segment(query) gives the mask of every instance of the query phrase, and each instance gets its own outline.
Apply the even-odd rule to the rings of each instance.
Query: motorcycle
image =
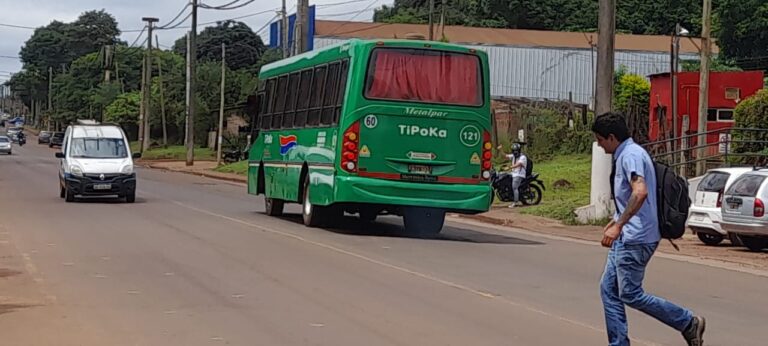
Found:
[[[525,205],[539,205],[542,199],[542,191],[546,190],[544,182],[539,179],[539,173],[533,173],[521,182],[519,190],[521,202]],[[511,174],[500,174],[496,171],[492,171],[490,180],[496,196],[501,202],[510,202],[514,201],[513,178]]]
[[[18,136],[18,142],[19,146],[24,146],[22,145],[26,144],[26,137],[24,136]]]
[[[222,153],[222,159],[227,163],[232,163],[237,162],[243,160],[247,157],[247,152],[238,150],[227,150]]]

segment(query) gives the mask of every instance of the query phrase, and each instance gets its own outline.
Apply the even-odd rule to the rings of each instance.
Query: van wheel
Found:
[[[440,233],[444,225],[445,217],[445,210],[436,208],[418,207],[406,207],[403,213],[403,217],[405,229],[408,234],[426,237],[433,237]]]
[[[73,192],[69,189],[65,189],[65,201],[68,203],[74,202],[75,200],[75,196]]]
[[[724,240],[724,236],[720,235],[715,235],[701,232],[697,232],[697,235],[700,240],[705,244],[710,246],[714,246],[718,245]]]
[[[768,246],[768,239],[760,237],[745,236],[741,236],[742,243],[751,251],[756,252],[760,252]]]
[[[125,198],[127,203],[134,203],[136,198],[136,194],[135,191],[132,191],[128,193]]]
[[[60,198],[65,198],[66,194],[66,192],[65,188],[60,186]]]
[[[276,199],[267,197],[265,197],[265,210],[267,215],[272,216],[279,216],[283,215],[284,207],[284,201],[280,199]]]

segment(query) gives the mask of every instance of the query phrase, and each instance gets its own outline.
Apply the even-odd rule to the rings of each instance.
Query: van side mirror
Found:
[[[55,155],[55,157],[61,159],[65,158],[65,156],[63,152],[56,152]]]
[[[136,159],[141,158],[142,154],[141,152],[137,152],[132,154],[132,158]]]

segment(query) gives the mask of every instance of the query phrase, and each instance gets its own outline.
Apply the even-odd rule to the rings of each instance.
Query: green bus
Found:
[[[304,224],[311,227],[323,226],[347,213],[356,214],[366,222],[373,222],[380,214],[402,215],[406,232],[433,236],[443,228],[446,212],[473,214],[488,211],[492,202],[492,190],[489,183],[492,152],[491,133],[492,129],[488,58],[484,52],[458,45],[420,40],[396,40],[353,40],[264,65],[260,72],[261,87],[252,100],[252,145],[249,153],[248,192],[255,195],[264,194],[267,215],[281,216],[285,203],[301,203]]]

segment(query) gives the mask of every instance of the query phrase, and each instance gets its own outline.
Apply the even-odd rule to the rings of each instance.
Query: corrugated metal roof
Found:
[[[567,32],[484,28],[455,26],[445,26],[445,35],[450,42],[462,44],[562,48],[590,49],[597,41],[597,33]],[[370,39],[403,38],[409,34],[416,33],[428,36],[428,26],[419,24],[396,24],[316,20],[315,37],[361,38]],[[650,35],[635,35],[617,34],[615,45],[617,51],[670,52],[670,36]],[[700,39],[684,39],[680,40],[680,53],[699,53]],[[719,53],[718,47],[713,44],[713,53]]]

